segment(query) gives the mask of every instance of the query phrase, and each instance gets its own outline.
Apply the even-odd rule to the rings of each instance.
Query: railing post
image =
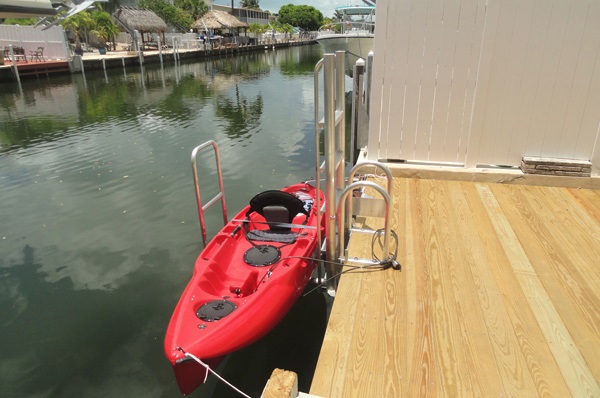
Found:
[[[326,223],[326,267],[328,279],[327,286],[327,290],[331,292],[336,290],[335,279],[331,277],[337,273],[336,266],[332,262],[336,260],[339,254],[336,251],[336,234],[335,205],[336,201],[335,172],[335,137],[334,133],[335,129],[335,54],[324,54],[323,58],[324,64],[324,75],[323,79],[324,91],[324,129],[325,159],[326,191],[325,195],[326,205],[325,213]]]
[[[195,189],[197,202],[197,206],[204,247],[206,247],[207,241],[207,236],[204,218],[204,211],[220,200],[221,201],[223,220],[225,226],[228,223],[224,187],[220,163],[220,155],[217,143],[212,140],[210,140],[196,147],[192,152],[191,158]],[[200,151],[210,146],[212,146],[214,153],[216,165],[218,182],[219,182],[219,193],[204,205],[201,198],[200,187],[197,166],[197,156]]]

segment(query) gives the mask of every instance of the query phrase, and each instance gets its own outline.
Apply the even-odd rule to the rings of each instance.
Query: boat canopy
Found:
[[[26,18],[34,16],[44,16],[55,15],[57,12],[50,1],[51,0],[0,0],[0,18]]]
[[[341,13],[348,15],[363,15],[374,14],[375,12],[376,7],[372,6],[361,6],[357,5],[355,6],[342,6],[336,7],[336,9],[335,10]]]

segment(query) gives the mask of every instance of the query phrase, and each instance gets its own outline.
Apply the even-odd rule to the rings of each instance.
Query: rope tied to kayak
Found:
[[[207,370],[203,383],[207,382],[206,381],[208,376],[208,372],[212,373],[215,376],[219,379],[225,384],[227,385],[242,396],[246,398],[252,398],[240,390],[221,376],[209,367],[210,366],[194,355],[190,353],[186,352],[186,351],[179,347],[178,349],[183,352],[185,356],[197,362]]]

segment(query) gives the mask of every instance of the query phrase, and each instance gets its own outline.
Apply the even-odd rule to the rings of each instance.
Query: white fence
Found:
[[[45,48],[43,54],[46,60],[64,60],[70,58],[63,29],[59,26],[55,26],[43,31],[42,27],[7,25],[0,24],[0,50],[11,45],[24,48],[26,56],[29,56],[29,52],[36,50],[41,46]]]
[[[519,165],[523,156],[591,160],[596,168],[600,167],[600,22],[600,2],[588,0],[558,0],[550,1],[516,0],[380,0],[377,5],[377,21],[369,145],[369,158],[378,159],[459,163],[469,167],[492,164]]]

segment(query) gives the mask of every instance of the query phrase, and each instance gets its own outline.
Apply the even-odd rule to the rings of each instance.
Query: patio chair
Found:
[[[44,48],[45,47],[41,46],[36,49],[38,50],[30,50],[30,59],[32,60],[35,58],[36,61],[45,61],[43,54]]]

